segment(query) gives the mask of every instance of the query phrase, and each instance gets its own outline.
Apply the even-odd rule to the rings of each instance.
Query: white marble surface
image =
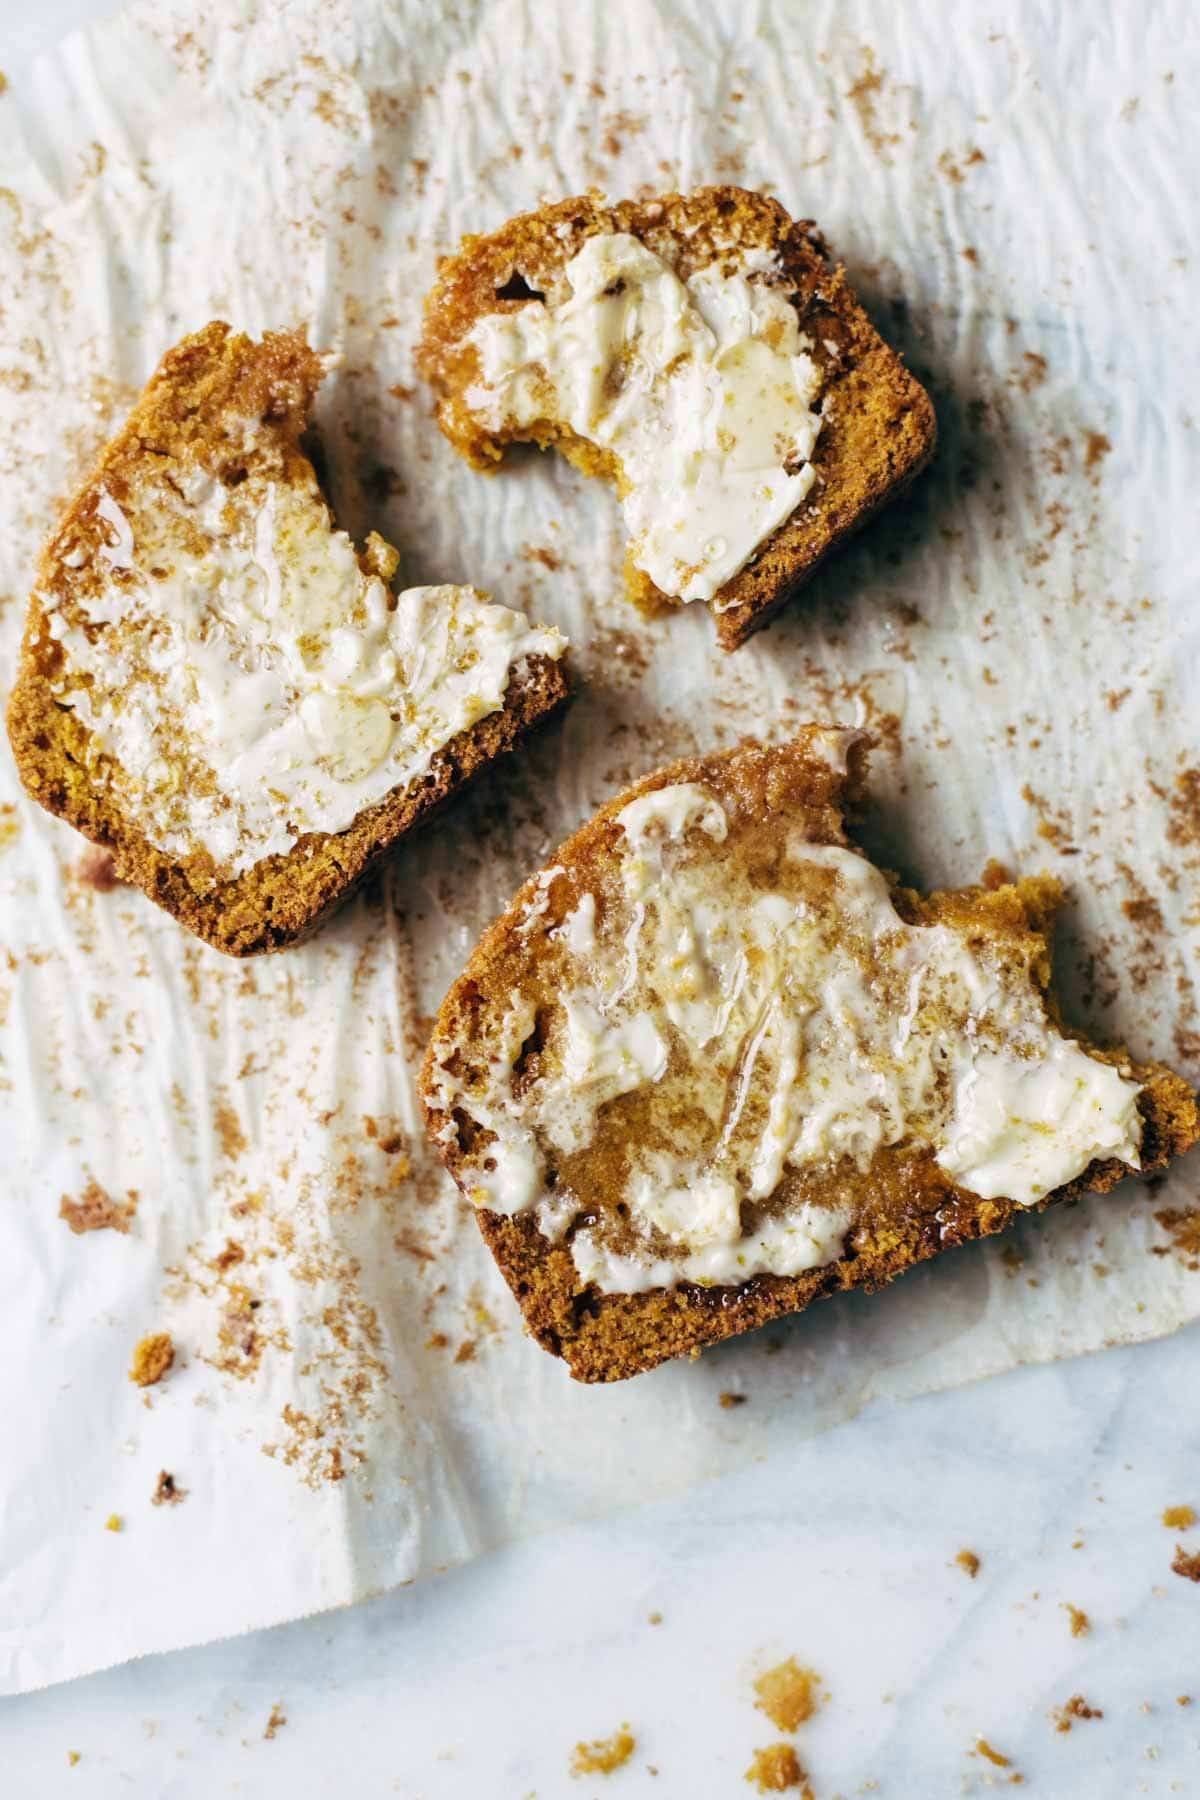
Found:
[[[1200,1502],[1200,1432],[1193,1397],[1200,1330],[1165,1342],[1011,1376],[905,1406],[876,1405],[845,1426],[685,1498],[540,1539],[347,1613],[135,1665],[0,1706],[0,1800],[245,1794],[461,1797],[715,1796],[750,1792],[741,1778],[754,1750],[777,1736],[751,1703],[755,1668],[792,1653],[821,1672],[830,1699],[796,1739],[817,1800],[870,1793],[914,1800],[1000,1789],[1019,1771],[1027,1793],[1052,1796],[1200,1795],[1200,1588],[1170,1572],[1177,1537],[1160,1524],[1165,1505]],[[0,69],[17,81],[27,58],[68,28],[110,9],[85,0],[0,0]],[[575,1780],[567,1772],[572,1744],[628,1721],[638,1740],[633,1760],[613,1777]],[[1076,1693],[1105,1716],[1057,1732],[1051,1712]],[[1002,1769],[972,1753],[980,1736],[1012,1760]],[[983,1559],[973,1581],[953,1561],[962,1547]],[[1067,1604],[1089,1614],[1089,1635],[1072,1637]],[[263,1727],[278,1702],[288,1722],[268,1742]]]
[[[817,1800],[872,1794],[902,1800],[991,1792],[1018,1771],[1030,1795],[1095,1799],[1200,1793],[1200,1588],[1170,1572],[1177,1536],[1160,1523],[1164,1505],[1200,1500],[1194,1385],[1200,1330],[1156,1344],[1028,1371],[901,1407],[879,1405],[791,1454],[670,1503],[543,1538],[349,1612],[135,1665],[0,1706],[0,1763],[5,1798],[142,1795],[201,1800],[224,1794],[402,1796],[407,1800],[537,1800],[738,1795],[753,1750],[778,1736],[751,1704],[754,1669],[792,1652],[823,1675],[830,1699],[796,1739]],[[628,1721],[638,1741],[632,1762],[610,1778],[571,1779],[572,1744]],[[1050,1713],[1078,1692],[1104,1715],[1060,1734]],[[1001,1770],[971,1753],[980,1735],[1013,1763]],[[965,1546],[982,1558],[973,1581],[953,1561]],[[1089,1614],[1089,1635],[1072,1637],[1067,1604]],[[277,1701],[288,1721],[269,1742],[263,1729]]]

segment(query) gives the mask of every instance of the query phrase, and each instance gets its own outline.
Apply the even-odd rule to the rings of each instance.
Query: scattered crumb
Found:
[[[177,1505],[186,1498],[187,1490],[180,1487],[171,1473],[165,1471],[160,1471],[155,1491],[152,1497],[152,1505]]]
[[[1062,1707],[1054,1709],[1051,1716],[1055,1721],[1057,1732],[1066,1733],[1071,1730],[1073,1721],[1099,1719],[1104,1716],[1102,1710],[1091,1708],[1080,1694],[1071,1697]]]
[[[1022,365],[1015,374],[1015,382],[1021,391],[1028,394],[1034,391],[1046,381],[1048,374],[1048,363],[1046,357],[1037,352],[1025,351],[1022,358]]]
[[[1200,1584],[1200,1552],[1187,1553],[1181,1545],[1176,1545],[1176,1553],[1171,1565],[1173,1573]]]
[[[981,1565],[981,1559],[978,1554],[969,1549],[962,1549],[957,1554],[955,1560],[957,1566],[964,1570],[972,1579],[976,1577]]]
[[[757,1697],[755,1703],[781,1731],[794,1731],[818,1710],[818,1700],[815,1690],[820,1678],[811,1668],[801,1668],[793,1658],[789,1658],[758,1676],[753,1685]]]
[[[1098,469],[1106,456],[1111,452],[1112,446],[1108,437],[1102,433],[1091,431],[1085,434],[1084,470],[1089,473]]]
[[[111,1513],[105,1522],[105,1529],[110,1532],[119,1533],[123,1530],[123,1520],[121,1516],[115,1513]]]
[[[556,552],[549,547],[527,544],[523,550],[523,554],[528,560],[537,562],[551,572],[555,572],[561,569],[562,564],[561,559]]]
[[[1200,846],[1200,766],[1183,770],[1177,777],[1170,803],[1171,820],[1168,829],[1168,839],[1172,844],[1186,846]]]
[[[599,1773],[610,1774],[628,1762],[636,1747],[636,1741],[627,1723],[608,1738],[576,1743],[569,1770],[573,1776]]]
[[[719,1403],[722,1408],[731,1409],[746,1403],[748,1397],[744,1394],[732,1391],[724,1391],[719,1394]]]
[[[281,1728],[288,1723],[287,1717],[283,1710],[283,1701],[277,1701],[272,1707],[263,1735],[265,1739],[273,1739]]]
[[[1072,1637],[1082,1637],[1088,1635],[1091,1629],[1090,1620],[1087,1613],[1069,1603],[1062,1603],[1070,1618],[1070,1629]]]
[[[216,1102],[213,1111],[213,1128],[223,1156],[230,1161],[235,1160],[246,1150],[248,1141],[235,1111],[225,1100]]]
[[[1183,1531],[1191,1528],[1197,1521],[1196,1511],[1189,1505],[1177,1505],[1165,1508],[1162,1513],[1162,1523],[1167,1529]]]
[[[76,874],[79,881],[99,893],[110,892],[122,883],[116,871],[114,858],[108,850],[93,845],[86,850],[76,866]]]
[[[1011,1767],[1011,1759],[991,1746],[987,1740],[981,1737],[976,1740],[975,1752],[995,1766],[1006,1768]]]
[[[863,133],[872,149],[885,162],[891,162],[890,148],[900,142],[898,134],[885,132],[881,127],[878,117],[878,99],[885,87],[886,73],[878,67],[872,50],[865,45],[860,49],[861,67],[857,78],[846,92],[846,97],[855,107]]]
[[[792,1746],[786,1743],[780,1743],[755,1751],[751,1766],[745,1771],[745,1780],[756,1785],[760,1793],[782,1792],[804,1786],[804,1794],[811,1800],[811,1788],[807,1785],[805,1773]]]
[[[147,1335],[141,1339],[135,1348],[129,1375],[129,1380],[142,1387],[149,1387],[161,1381],[174,1363],[175,1351],[170,1333],[161,1332]]]
[[[663,1617],[662,1612],[655,1610],[648,1615],[648,1623],[654,1627],[662,1623]]]
[[[1195,1268],[1200,1257],[1200,1209],[1193,1206],[1181,1209],[1166,1209],[1155,1214],[1155,1220],[1171,1238],[1174,1251],[1190,1268]],[[1155,1253],[1164,1255],[1170,1253],[1164,1248],[1160,1250],[1156,1248]]]
[[[136,1190],[129,1190],[126,1201],[116,1201],[91,1177],[77,1201],[65,1194],[61,1196],[58,1216],[65,1221],[73,1234],[80,1235],[93,1231],[110,1229],[126,1235],[137,1212],[138,1196]]]
[[[67,1758],[69,1766],[73,1767],[78,1765],[81,1759],[81,1753],[75,1750],[68,1750],[67,1754]],[[4,79],[0,76],[0,80]]]
[[[224,1247],[212,1260],[209,1266],[215,1274],[223,1274],[233,1267],[245,1261],[245,1251],[242,1245],[235,1240],[227,1238]]]
[[[1176,1704],[1181,1707],[1188,1707],[1193,1703],[1190,1695],[1185,1694],[1177,1696],[1176,1700]]]

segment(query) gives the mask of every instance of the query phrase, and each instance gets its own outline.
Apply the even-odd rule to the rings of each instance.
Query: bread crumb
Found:
[[[1050,1716],[1055,1720],[1057,1732],[1066,1733],[1072,1730],[1072,1721],[1099,1719],[1104,1716],[1102,1710],[1090,1707],[1082,1695],[1075,1694],[1063,1706],[1055,1709]]]
[[[987,1740],[981,1737],[976,1740],[975,1749],[976,1753],[995,1766],[1006,1768],[1011,1767],[1011,1759],[991,1746]]]
[[[78,1199],[74,1200],[65,1194],[60,1197],[59,1217],[65,1221],[73,1234],[78,1235],[109,1228],[121,1234],[128,1234],[137,1211],[138,1195],[136,1190],[129,1190],[126,1201],[116,1201],[91,1177]]]
[[[73,1767],[78,1765],[81,1759],[81,1753],[75,1750],[67,1750],[67,1758],[69,1766]]]
[[[1016,384],[1023,393],[1031,393],[1045,382],[1048,374],[1048,362],[1044,356],[1037,352],[1027,351],[1023,353],[1023,367],[1018,370],[1014,378]]]
[[[1176,1704],[1181,1707],[1189,1707],[1192,1703],[1192,1696],[1185,1694],[1177,1696],[1176,1700]]]
[[[173,1366],[175,1355],[173,1341],[169,1333],[160,1332],[147,1335],[140,1340],[135,1348],[132,1362],[129,1372],[129,1379],[137,1385],[147,1387],[157,1384]]]
[[[731,1391],[724,1391],[719,1394],[719,1405],[725,1409],[731,1409],[746,1403],[748,1396],[742,1393]]]
[[[962,1549],[956,1554],[955,1563],[973,1579],[977,1576],[981,1565],[981,1560],[978,1554],[969,1549]]]
[[[860,125],[868,144],[885,163],[891,163],[890,149],[901,141],[898,134],[886,132],[881,128],[877,113],[878,96],[883,92],[887,78],[886,72],[878,67],[874,54],[869,46],[863,45],[860,50],[861,67],[858,76],[846,93],[857,113]]]
[[[1176,1553],[1171,1565],[1173,1573],[1200,1584],[1200,1552],[1187,1553],[1181,1545],[1176,1545]]]
[[[1088,1635],[1091,1629],[1089,1616],[1085,1612],[1069,1603],[1062,1603],[1070,1618],[1070,1629],[1072,1637],[1082,1637]]]
[[[648,1616],[647,1622],[652,1626],[656,1626],[662,1623],[663,1617],[662,1613],[656,1610],[651,1612]]]
[[[562,565],[560,557],[549,547],[526,544],[522,553],[528,560],[537,562],[553,573],[560,570]]]
[[[1180,1209],[1166,1209],[1154,1215],[1156,1221],[1172,1239],[1172,1247],[1187,1267],[1194,1269],[1199,1266],[1200,1252],[1200,1208],[1187,1207]],[[1154,1253],[1160,1255],[1168,1254],[1167,1249],[1155,1247]]]
[[[818,1700],[815,1690],[820,1677],[813,1669],[800,1667],[793,1656],[766,1671],[756,1679],[753,1685],[757,1698],[755,1703],[781,1731],[793,1731],[814,1715],[818,1708]]]
[[[1162,1524],[1167,1528],[1173,1530],[1187,1530],[1196,1523],[1197,1515],[1194,1509],[1189,1505],[1178,1505],[1165,1508],[1162,1513]]]
[[[178,1504],[186,1498],[187,1490],[178,1486],[173,1475],[165,1471],[160,1471],[155,1491],[151,1500],[152,1505]]]
[[[93,845],[83,855],[76,866],[75,873],[81,883],[100,893],[110,892],[123,883],[117,874],[114,858],[108,850]]]
[[[287,1717],[283,1710],[283,1701],[277,1701],[272,1707],[263,1735],[265,1739],[273,1739],[281,1728],[288,1723]]]
[[[235,1160],[246,1150],[248,1142],[237,1115],[232,1106],[224,1099],[215,1104],[213,1112],[213,1128],[223,1156],[231,1161]]]
[[[1084,470],[1089,473],[1097,469],[1112,449],[1112,445],[1108,437],[1102,433],[1091,431],[1085,434]]]
[[[627,1763],[636,1748],[636,1740],[626,1723],[608,1738],[576,1743],[569,1770],[573,1776],[599,1773],[608,1775]]]
[[[119,1533],[123,1530],[124,1521],[120,1515],[112,1512],[105,1522],[105,1529],[110,1532]]]
[[[782,1792],[803,1787],[803,1795],[811,1799],[812,1791],[807,1782],[805,1773],[792,1746],[786,1743],[780,1743],[755,1751],[751,1766],[745,1771],[745,1780],[756,1785],[760,1793]]]

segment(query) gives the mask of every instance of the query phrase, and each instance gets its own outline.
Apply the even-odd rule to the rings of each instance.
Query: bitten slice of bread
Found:
[[[24,786],[42,805],[112,852],[117,872],[208,942],[236,956],[281,948],[307,935],[390,847],[567,698],[562,637],[468,588],[390,589],[399,555],[375,533],[361,552],[335,527],[300,441],[324,367],[300,332],[269,333],[258,343],[215,322],[171,350],[67,509],[42,555],[7,725]]]
[[[1168,1068],[1097,1047],[1062,1025],[1052,994],[1049,934],[1061,891],[1050,876],[921,896],[877,871],[845,838],[844,815],[862,793],[868,741],[860,734],[811,725],[789,743],[686,760],[649,776],[605,806],[567,842],[486,934],[442,1006],[422,1073],[422,1092],[431,1138],[463,1191],[536,1339],[586,1382],[620,1379],[774,1319],[842,1288],[876,1288],[942,1249],[1001,1231],[1017,1214],[1160,1169],[1200,1137],[1194,1093]]]
[[[732,651],[765,623],[830,551],[909,484],[932,455],[936,434],[934,410],[923,388],[874,329],[811,222],[793,222],[777,201],[736,187],[717,187],[613,206],[578,197],[517,217],[489,235],[467,236],[456,253],[443,259],[428,304],[419,365],[439,396],[438,419],[448,440],[478,469],[493,470],[513,441],[554,445],[586,473],[607,477],[621,493],[631,534],[626,574],[635,600],[703,598],[712,606],[720,646]]]

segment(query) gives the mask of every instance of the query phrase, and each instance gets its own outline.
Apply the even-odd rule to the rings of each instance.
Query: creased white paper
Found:
[[[476,0],[452,9],[369,0],[199,7],[155,0],[68,44],[0,102],[0,682],[10,685],[35,551],[69,485],[168,345],[216,315],[252,331],[299,321],[343,359],[319,406],[332,498],[348,530],[379,529],[404,547],[403,582],[475,582],[571,633],[583,691],[563,725],[464,801],[309,946],[248,966],[207,951],[131,890],[99,892],[79,875],[83,843],[28,802],[0,756],[0,1055],[6,1249],[0,1270],[4,1451],[0,1524],[0,1689],[14,1690],[357,1599],[523,1533],[673,1491],[846,1417],[872,1396],[917,1394],[1011,1366],[1165,1332],[1200,1313],[1199,1259],[1177,1251],[1197,1170],[1026,1223],[1005,1242],[943,1258],[875,1299],[853,1296],[703,1358],[609,1390],[582,1389],[529,1343],[468,1216],[420,1143],[412,1082],[430,1015],[482,926],[556,843],[619,784],[669,756],[819,717],[879,734],[867,845],[923,884],[973,880],[989,857],[1071,883],[1060,957],[1069,1012],[1101,1033],[1200,1072],[1194,1000],[1200,796],[1194,546],[1196,356],[1187,229],[1198,126],[1173,62],[1184,10],[1045,12],[1031,1],[968,17],[962,9],[612,0],[554,7]],[[436,433],[411,357],[437,252],[525,207],[595,184],[615,197],[717,180],[772,187],[795,215],[818,217],[875,318],[931,387],[943,435],[935,468],[764,635],[724,658],[702,607],[644,625],[620,595],[621,526],[615,498],[548,457],[526,456],[493,481],[466,470]],[[94,1183],[136,1209],[129,1231],[73,1235],[58,1210]],[[134,1343],[150,1329],[173,1333],[178,1365],[145,1394],[125,1378]],[[162,1470],[187,1493],[177,1505],[150,1503]]]

